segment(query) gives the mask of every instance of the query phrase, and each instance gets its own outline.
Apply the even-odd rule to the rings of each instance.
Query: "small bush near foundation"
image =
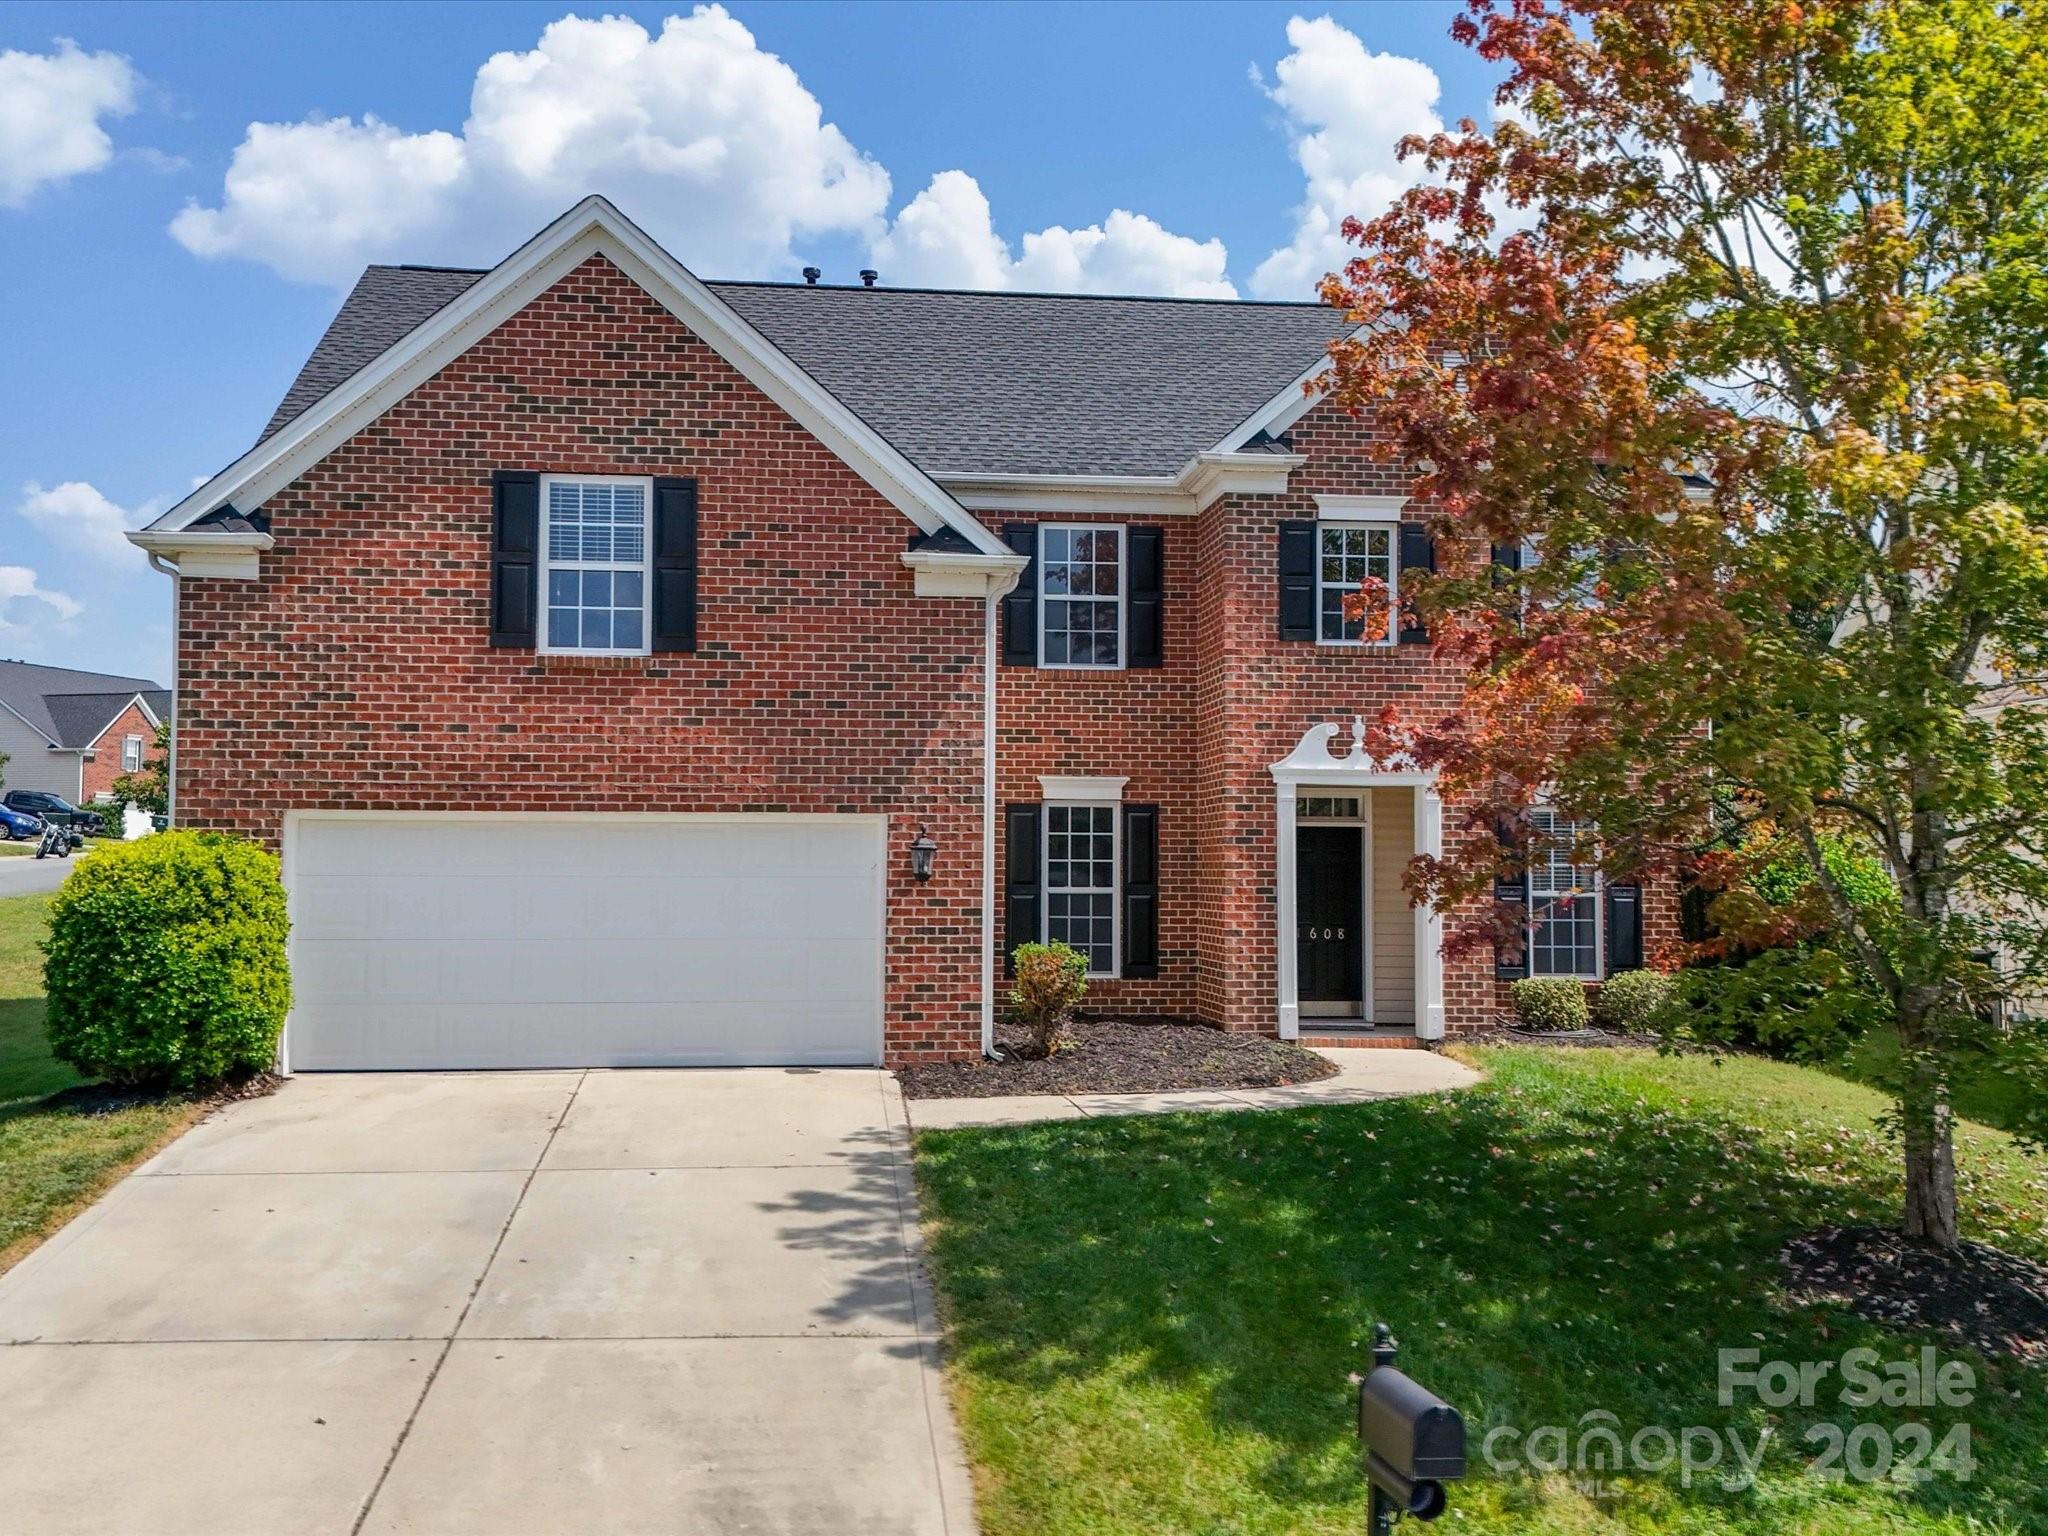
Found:
[[[1032,1059],[1047,1059],[1067,1044],[1069,1024],[1087,989],[1085,956],[1064,943],[1043,944],[1029,943],[1017,947],[1014,958],[1014,980],[1010,996],[1014,1018],[1030,1032],[1028,1051]]]
[[[48,1033],[54,1054],[86,1074],[119,1084],[159,1089],[195,1089],[270,1069],[290,999],[286,904],[276,858],[253,844],[215,833],[169,831],[131,842],[107,844],[78,866],[52,899],[50,935],[44,946]]]
[[[1576,980],[1558,977],[1529,977],[1514,982],[1510,990],[1510,999],[1517,1018],[1527,1028],[1546,1031],[1567,1031],[1587,1028],[1590,1021],[1584,986]]]
[[[1671,1004],[1675,989],[1670,977],[1658,971],[1640,969],[1620,972],[1604,982],[1593,1008],[1594,1017],[1602,1027],[1618,1033],[1639,1034],[1648,1032]]]

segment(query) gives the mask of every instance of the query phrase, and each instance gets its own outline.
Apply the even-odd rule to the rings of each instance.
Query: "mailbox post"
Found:
[[[1443,1483],[1463,1477],[1465,1470],[1465,1428],[1459,1412],[1393,1367],[1396,1347],[1386,1324],[1374,1325],[1373,1366],[1359,1387],[1359,1434],[1370,1484],[1370,1536],[1390,1536],[1397,1517],[1405,1514],[1427,1522],[1437,1519],[1447,1506]]]

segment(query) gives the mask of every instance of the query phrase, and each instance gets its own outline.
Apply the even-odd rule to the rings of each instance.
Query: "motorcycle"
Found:
[[[71,829],[54,821],[45,821],[35,856],[39,860],[53,854],[59,858],[69,857],[73,844]]]

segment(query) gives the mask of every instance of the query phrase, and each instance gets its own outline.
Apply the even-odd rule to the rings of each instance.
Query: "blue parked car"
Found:
[[[43,822],[36,816],[0,805],[0,837],[10,841],[40,836],[43,829]]]

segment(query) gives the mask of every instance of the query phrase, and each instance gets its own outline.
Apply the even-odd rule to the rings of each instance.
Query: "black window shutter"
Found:
[[[654,483],[653,545],[651,566],[652,596],[651,650],[655,652],[693,652],[697,647],[698,510],[695,478],[657,478]]]
[[[1492,544],[1491,549],[1491,565],[1510,571],[1520,570],[1522,561],[1522,552],[1520,546],[1512,544]]]
[[[1642,968],[1643,958],[1642,894],[1639,884],[1609,884],[1604,888],[1606,936],[1606,970],[1609,975],[1626,970]]]
[[[1031,562],[1023,572],[1016,586],[1003,600],[1003,661],[1005,665],[1036,666],[1038,657],[1037,613],[1039,576],[1037,559],[1038,529],[1034,523],[1010,523],[1003,526],[1003,540],[1012,551],[1027,556]]]
[[[1287,520],[1280,523],[1278,529],[1278,611],[1280,639],[1314,641],[1317,637],[1317,597],[1316,580],[1317,526],[1313,521]]]
[[[1435,572],[1435,553],[1433,539],[1427,526],[1417,522],[1402,522],[1399,526],[1399,564],[1403,579],[1401,585],[1403,601],[1398,640],[1401,644],[1426,643],[1428,639],[1426,627],[1409,602],[1404,578],[1411,571]]]
[[[1496,943],[1495,976],[1501,979],[1517,979],[1529,975],[1528,936],[1528,897],[1526,875],[1496,877],[1494,896],[1496,902],[1512,905],[1515,909],[1515,919],[1521,935],[1518,953],[1511,957],[1506,946]]]
[[[495,471],[492,480],[493,508],[491,556],[491,646],[528,649],[536,646],[537,562],[539,507],[539,473],[530,471]]]
[[[1014,951],[1018,945],[1042,940],[1041,828],[1043,807],[1037,802],[1007,804],[1005,810],[1006,858],[1005,950],[1005,974],[1014,974]]]
[[[1124,807],[1122,973],[1125,978],[1147,978],[1159,975],[1158,930],[1158,861],[1159,808],[1155,805],[1131,805]]]
[[[1163,666],[1163,528],[1156,526],[1131,526],[1126,531],[1127,636],[1129,653],[1125,664],[1132,668],[1157,668]]]

